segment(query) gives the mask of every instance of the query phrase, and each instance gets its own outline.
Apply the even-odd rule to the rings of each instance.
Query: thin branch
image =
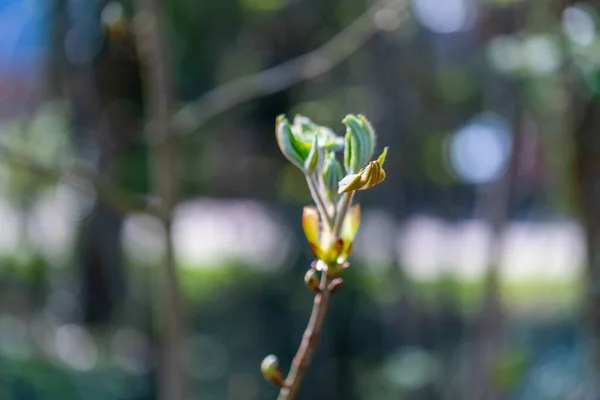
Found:
[[[318,343],[331,294],[328,288],[330,279],[325,271],[321,275],[320,291],[315,295],[312,312],[300,346],[295,356],[284,385],[281,389],[277,400],[293,400],[298,392],[303,377],[311,361],[314,352]]]
[[[115,185],[109,180],[90,168],[84,166],[80,164],[74,164],[68,167],[60,166],[52,166],[41,163],[24,154],[20,154],[16,151],[5,144],[0,143],[0,149],[1,161],[6,162],[14,167],[27,171],[48,179],[57,180],[62,179],[68,184],[76,189],[84,191],[89,189],[90,185],[95,190],[98,197],[107,204],[123,215],[133,212],[138,212],[142,211],[157,215],[156,207],[145,201],[141,197],[128,193],[123,189]]]
[[[343,194],[340,200],[337,212],[337,216],[335,222],[332,233],[334,238],[339,238],[342,230],[344,220],[347,213],[351,204],[354,195],[354,191]]]
[[[320,47],[306,54],[255,74],[238,78],[214,89],[201,96],[198,100],[183,107],[174,117],[173,124],[177,133],[187,134],[197,129],[209,120],[229,110],[238,105],[253,99],[278,92],[301,82],[313,79],[331,70],[352,55],[359,49],[377,32],[376,13],[386,7],[397,16],[405,11],[408,4],[408,0],[378,0],[366,11],[347,27]]]
[[[312,356],[318,344],[331,293],[329,287],[331,278],[326,271],[323,271],[319,288],[319,292],[315,295],[312,312],[301,343],[292,363],[290,370],[284,384],[279,393],[278,400],[293,400],[298,392],[303,377],[312,359]],[[340,236],[342,226],[346,215],[352,202],[354,191],[343,195],[338,205],[338,210],[333,229],[333,237],[335,238]]]
[[[325,221],[327,225],[331,230],[332,226],[332,217],[330,213],[328,208],[319,191],[313,175],[307,175],[306,178],[309,189],[312,197],[315,203],[320,214]]]

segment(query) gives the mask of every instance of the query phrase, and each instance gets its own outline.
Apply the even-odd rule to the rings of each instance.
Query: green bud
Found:
[[[304,280],[307,287],[312,290],[318,293],[320,284],[319,275],[317,271],[311,268],[306,273],[304,277]]]
[[[284,115],[279,115],[276,120],[276,138],[281,151],[286,158],[300,169],[304,170],[304,164],[309,155],[311,148],[311,141],[305,141],[294,132],[289,122]]]
[[[344,162],[347,173],[354,174],[366,166],[370,160],[375,146],[375,133],[369,121],[362,115],[357,116],[350,114],[344,118],[343,122],[346,126],[344,157]]]
[[[281,370],[279,369],[277,356],[273,355],[267,355],[263,360],[261,364],[261,372],[264,378],[269,382],[279,387],[283,387],[283,376]]]
[[[299,135],[312,138],[315,133],[318,137],[318,144],[319,148],[329,151],[333,151],[336,152],[342,150],[344,146],[344,138],[338,136],[328,127],[318,125],[306,117],[297,114],[294,119],[293,130]]]
[[[311,174],[315,171],[318,163],[319,155],[318,142],[318,138],[315,133],[311,149],[304,163],[304,166],[306,173]]]
[[[338,185],[344,176],[343,170],[341,164],[337,160],[334,152],[330,152],[326,154],[325,160],[323,166],[323,170],[322,174],[325,185],[325,194],[327,199],[333,203],[337,203],[339,197],[338,192]]]

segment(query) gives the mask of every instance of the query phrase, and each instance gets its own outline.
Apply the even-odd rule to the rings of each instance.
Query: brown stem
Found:
[[[278,400],[293,400],[298,392],[302,378],[311,362],[312,356],[317,346],[328,305],[331,293],[328,287],[330,279],[325,270],[322,274],[319,293],[315,295],[312,312],[300,346],[297,352],[285,382],[279,393]],[[344,194],[338,205],[338,209],[333,229],[333,237],[339,237],[345,216],[352,201],[354,192]],[[308,179],[310,187],[310,179]]]
[[[317,346],[328,305],[330,296],[328,285],[330,280],[327,273],[323,272],[320,285],[320,291],[315,295],[312,312],[307,326],[303,335],[302,341],[294,359],[284,385],[281,389],[278,396],[278,400],[293,400],[295,397],[300,387],[301,381],[311,361],[314,352]]]

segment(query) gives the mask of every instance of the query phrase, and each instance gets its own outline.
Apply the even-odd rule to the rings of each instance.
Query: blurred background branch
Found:
[[[100,175],[93,170],[80,164],[72,163],[68,166],[60,165],[59,166],[43,164],[29,155],[23,154],[0,142],[0,155],[3,161],[15,167],[54,181],[63,180],[74,188],[85,192],[92,190],[108,205],[120,214],[124,215],[135,212],[146,212],[150,214],[156,214],[157,212],[154,205],[135,195],[128,193],[122,188],[117,186],[109,179]]]
[[[245,102],[278,92],[304,81],[313,79],[333,69],[367,43],[377,31],[382,28],[378,24],[378,12],[380,18],[404,19],[408,10],[408,0],[377,0],[359,17],[320,47],[299,57],[286,61],[281,64],[253,74],[239,78],[219,86],[202,95],[199,99],[183,106],[174,116],[173,122],[176,132],[183,134],[188,134],[196,130],[209,120]]]

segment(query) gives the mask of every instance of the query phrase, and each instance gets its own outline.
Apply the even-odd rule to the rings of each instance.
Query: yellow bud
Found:
[[[337,262],[342,262],[346,260],[350,255],[352,251],[353,242],[357,234],[359,228],[361,215],[360,210],[360,205],[354,205],[349,211],[345,218],[343,223],[341,235],[344,242],[344,246],[339,258]]]
[[[302,219],[302,226],[310,248],[315,258],[319,259],[322,257],[323,253],[320,247],[319,236],[319,214],[316,208],[310,206],[306,206],[303,210]]]

